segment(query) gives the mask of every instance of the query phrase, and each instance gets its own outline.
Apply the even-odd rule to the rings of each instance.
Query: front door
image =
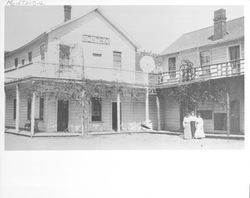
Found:
[[[117,102],[112,102],[112,129],[116,131],[117,131],[117,123],[118,125],[117,120]],[[122,119],[121,116],[121,111],[122,113],[121,106],[121,102],[120,105],[120,124]]]
[[[232,132],[239,132],[240,130],[240,102],[237,100],[235,100],[230,102],[230,128]]]
[[[68,127],[68,101],[62,100],[58,100],[58,104],[57,117],[57,131],[67,131]]]

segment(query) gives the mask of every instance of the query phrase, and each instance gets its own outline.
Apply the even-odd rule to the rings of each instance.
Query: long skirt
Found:
[[[184,126],[184,139],[192,139],[192,135],[190,127],[190,123],[186,123]]]
[[[198,123],[195,133],[195,138],[205,138],[204,129],[202,125],[200,126]]]
[[[196,131],[195,126],[195,121],[191,121],[190,124],[192,136],[193,138],[195,134],[195,129]]]

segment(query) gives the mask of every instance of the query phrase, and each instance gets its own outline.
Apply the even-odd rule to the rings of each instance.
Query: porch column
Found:
[[[147,123],[149,120],[149,91],[147,86],[146,91],[145,106],[146,120]]]
[[[15,111],[16,115],[16,123],[15,124],[17,134],[19,131],[19,109],[20,101],[19,88],[19,84],[17,84],[16,87],[16,113]]]
[[[120,93],[117,93],[117,132],[120,132]]]
[[[35,124],[35,101],[36,95],[34,91],[32,94],[31,109],[31,136],[35,135],[34,134]]]
[[[230,133],[230,96],[228,90],[226,94],[227,102],[226,101],[227,105],[227,109],[226,107],[227,113],[227,134],[229,137]]]
[[[159,96],[156,96],[156,100],[157,110],[157,128],[159,132],[161,129],[161,122],[160,111],[160,107]]]

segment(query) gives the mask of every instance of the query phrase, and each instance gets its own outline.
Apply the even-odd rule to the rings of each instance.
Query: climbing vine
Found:
[[[145,88],[133,87],[126,83],[119,83],[114,81],[112,82],[101,80],[92,80],[86,79],[80,81],[75,80],[61,81],[35,81],[32,86],[30,90],[29,94],[35,92],[37,96],[43,96],[45,95],[49,97],[55,97],[60,98],[66,100],[71,100],[76,101],[79,106],[80,106],[82,110],[82,114],[81,116],[83,120],[83,126],[88,117],[88,109],[91,99],[91,98],[95,98],[99,99],[114,96],[118,93],[125,98],[133,100],[138,100],[144,97],[146,93]]]

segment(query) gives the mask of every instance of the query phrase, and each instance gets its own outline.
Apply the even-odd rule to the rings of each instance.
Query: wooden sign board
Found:
[[[95,36],[93,35],[88,35],[84,34],[82,37],[82,42],[91,43],[106,45],[110,45],[110,39],[106,37]]]

